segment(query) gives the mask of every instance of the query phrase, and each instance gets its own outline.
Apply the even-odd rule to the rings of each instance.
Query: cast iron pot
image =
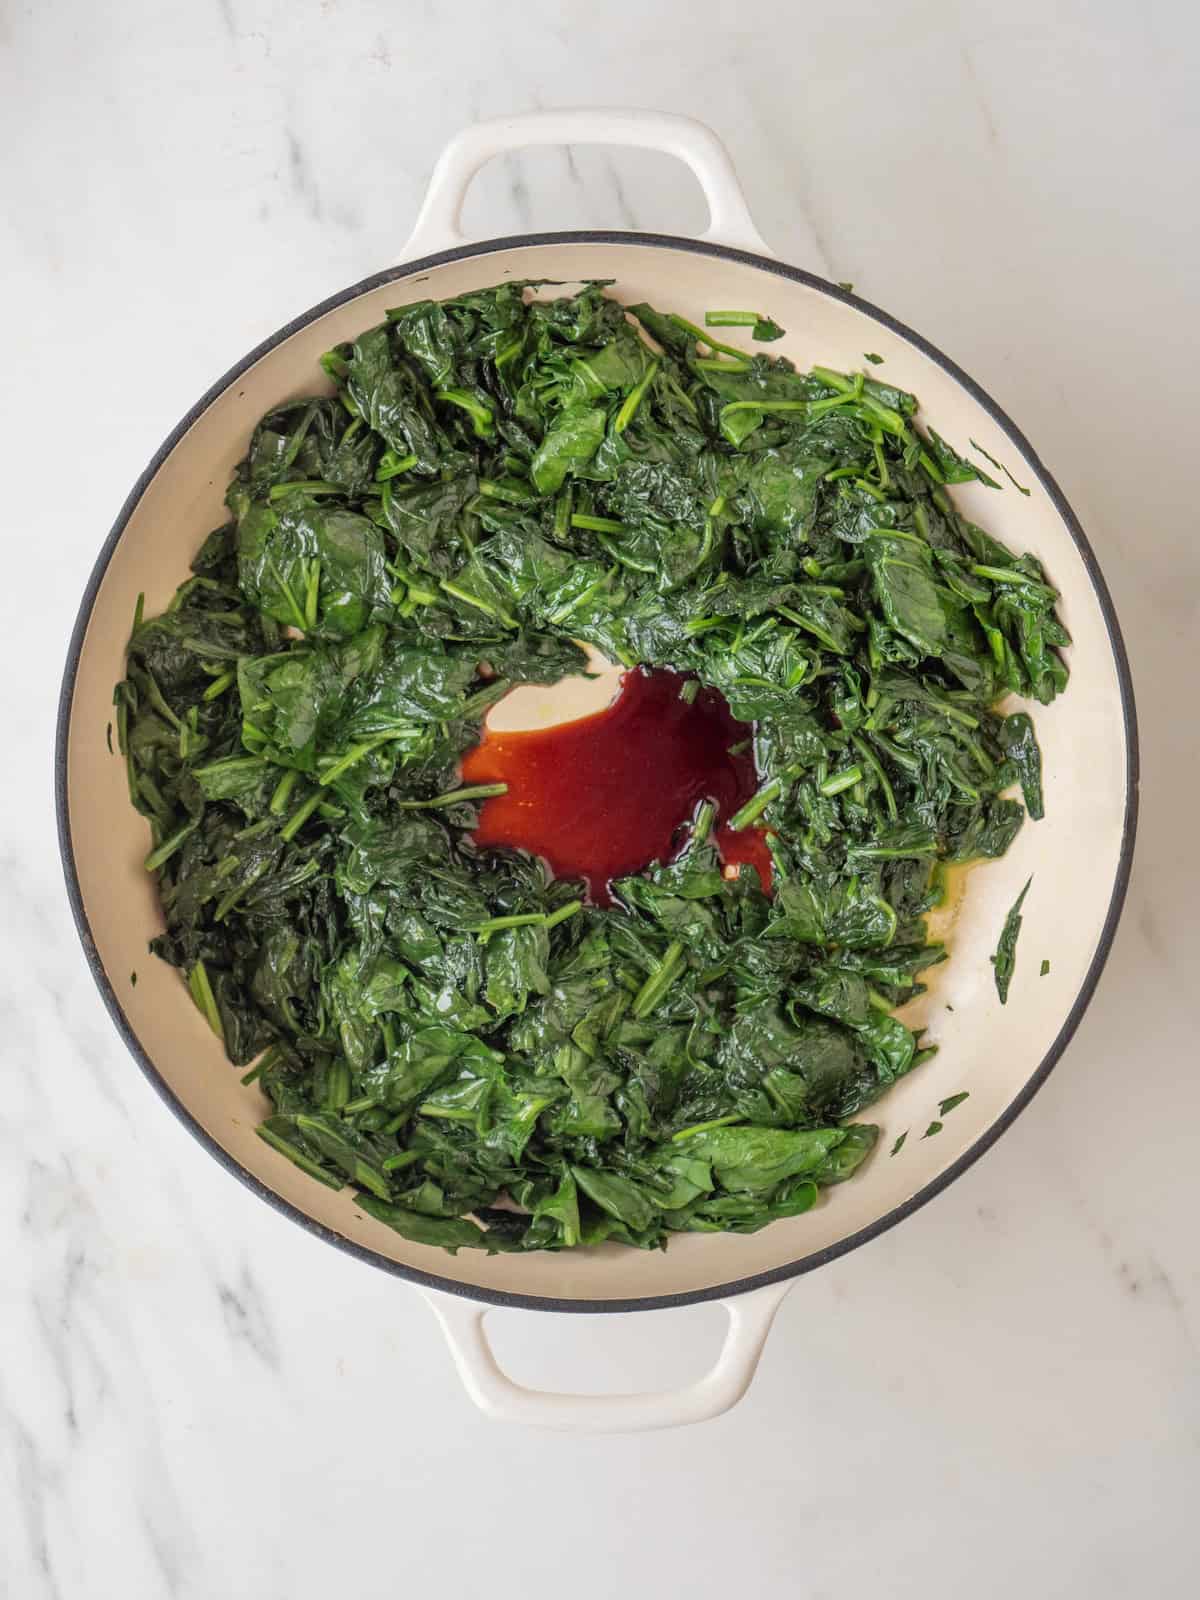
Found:
[[[616,1430],[674,1425],[719,1414],[746,1390],[777,1306],[796,1277],[879,1235],[945,1188],[991,1145],[1035,1094],[1071,1039],[1099,979],[1123,902],[1134,838],[1137,764],[1134,706],[1126,656],[1107,589],[1085,535],[1060,490],[1018,428],[969,377],[919,335],[846,291],[776,259],[756,232],[725,149],[702,123],[652,112],[550,111],[478,125],[457,136],[438,161],[403,263],[343,290],[280,330],[221,379],[174,429],[129,495],[92,571],[71,640],[59,711],[56,777],[58,820],[68,892],[86,956],[115,1024],[155,1089],[209,1151],[256,1194],[331,1244],[424,1288],[438,1313],[469,1392],[491,1415],[550,1426]],[[409,1242],[359,1211],[349,1190],[335,1194],[311,1181],[254,1135],[265,1104],[257,1087],[244,1088],[171,967],[147,957],[147,942],[162,926],[153,883],[142,869],[147,824],[129,805],[123,766],[105,741],[137,593],[151,615],[167,603],[206,531],[223,520],[222,493],[260,415],[322,386],[318,355],[382,319],[387,308],[414,298],[455,296],[510,277],[566,282],[602,276],[625,302],[646,300],[702,323],[706,307],[747,307],[770,314],[790,332],[777,346],[800,364],[859,369],[865,350],[883,355],[889,380],[918,394],[925,417],[960,447],[973,439],[1032,489],[1028,497],[972,485],[956,491],[961,507],[1016,550],[1036,553],[1061,591],[1063,617],[1072,637],[1070,692],[1036,716],[1047,776],[1047,817],[1026,827],[1005,859],[975,870],[950,932],[952,959],[933,972],[927,1009],[939,1056],[895,1087],[871,1113],[882,1125],[880,1155],[811,1212],[747,1236],[678,1235],[664,1254],[610,1246],[567,1254],[451,1255]],[[670,153],[692,169],[708,201],[712,226],[699,240],[634,232],[556,232],[468,243],[458,225],[469,181],[488,159],[526,145],[621,144]],[[565,1396],[517,1387],[496,1366],[481,1323],[489,1306],[600,1313],[653,1310],[717,1298],[729,1309],[730,1330],[712,1371],[693,1386],[665,1394]],[[1017,978],[1007,1007],[998,1005],[988,958],[1008,907],[1032,872]],[[937,1138],[912,1137],[894,1160],[885,1154],[900,1131],[926,1127],[941,1097],[970,1089]],[[1053,957],[1048,977],[1037,977],[1042,956]]]

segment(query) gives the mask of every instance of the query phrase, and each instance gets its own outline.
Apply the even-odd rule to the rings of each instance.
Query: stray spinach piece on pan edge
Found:
[[[1022,907],[1032,882],[1031,876],[1026,882],[1007,914],[998,942],[996,950],[991,957],[994,970],[994,980],[1000,1003],[1006,1005],[1010,986],[1015,969],[1016,948],[1023,921]]]
[[[885,383],[722,344],[686,319],[609,299],[599,282],[563,299],[533,300],[520,284],[404,307],[322,360],[336,392],[284,404],[261,419],[227,494],[231,520],[209,536],[164,615],[135,619],[115,720],[133,803],[148,819],[165,929],[152,948],[174,966],[229,1056],[271,1101],[261,1137],[318,1181],[354,1187],[363,1210],[421,1244],[514,1251],[599,1243],[660,1247],[672,1231],[750,1231],[805,1210],[870,1155],[877,1129],[855,1118],[930,1051],[893,1015],[945,953],[925,932],[940,865],[1003,855],[1025,816],[1042,813],[1041,763],[1029,716],[996,709],[1009,693],[1048,703],[1067,684],[1055,593],[1035,557],[1015,555],[958,512],[945,487],[981,474],[917,419],[915,398]],[[538,860],[471,845],[483,792],[461,788],[458,768],[488,709],[512,684],[555,681],[581,666],[580,640],[618,660],[693,672],[754,727],[762,785],[749,810],[771,833],[775,890],[768,898],[751,868],[726,881],[702,820],[678,861],[648,867],[607,911],[585,905],[580,883],[550,880]]]

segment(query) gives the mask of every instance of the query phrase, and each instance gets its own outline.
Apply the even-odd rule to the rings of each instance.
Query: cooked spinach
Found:
[[[705,316],[705,327],[728,326],[740,326],[749,328],[755,341],[772,342],[785,336],[786,331],[771,319],[751,311],[708,311]]]
[[[1016,946],[1022,925],[1022,907],[1032,881],[1032,877],[1027,881],[1007,914],[995,953],[991,957],[994,969],[995,985],[1002,1005],[1007,1002],[1010,983],[1015,969]]]
[[[946,952],[925,931],[940,864],[1003,855],[1025,815],[1042,812],[1041,764],[1029,717],[995,709],[1010,691],[1049,702],[1067,683],[1053,589],[1034,556],[1016,556],[957,511],[946,486],[981,474],[916,418],[916,399],[887,383],[722,345],[684,318],[615,302],[599,283],[554,300],[508,284],[443,303],[414,302],[322,359],[334,391],[279,405],[259,422],[226,497],[231,520],[208,536],[165,613],[135,619],[114,719],[133,803],[148,819],[165,929],[152,948],[181,971],[199,1012],[271,1104],[262,1138],[322,1184],[355,1187],[363,1210],[418,1243],[517,1251],[614,1241],[651,1248],[676,1230],[745,1232],[803,1211],[868,1158],[877,1129],[854,1118],[931,1052],[894,1014]],[[588,905],[581,883],[553,880],[538,859],[471,843],[490,786],[462,787],[458,766],[488,710],[513,684],[554,681],[582,667],[581,640],[620,663],[671,666],[724,693],[735,716],[754,725],[760,788],[731,824],[769,829],[774,892],[749,868],[727,880],[702,805],[677,857],[617,883],[614,909]],[[755,311],[708,317],[770,339],[780,330]],[[1019,902],[997,957],[997,984],[1008,984]]]
[[[970,443],[973,448],[999,470],[1005,474],[1014,488],[1025,497],[1030,497],[1031,491],[1019,483],[1005,465],[994,457],[975,441],[971,438]]]

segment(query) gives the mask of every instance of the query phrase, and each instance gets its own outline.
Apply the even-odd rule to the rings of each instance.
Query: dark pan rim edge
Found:
[[[1139,748],[1133,686],[1126,650],[1112,600],[1091,545],[1065,496],[1024,435],[1001,408],[972,378],[926,339],[883,310],[812,273],[754,253],[709,242],[653,233],[584,230],[501,237],[455,247],[369,276],[296,317],[246,355],[202,396],[163,442],[127,497],[91,571],[71,634],[57,712],[54,775],[57,829],[68,898],[87,962],[115,1026],[149,1082],[188,1130],[226,1170],[272,1207],[324,1241],[373,1266],[418,1285],[497,1307],[576,1313],[648,1311],[724,1299],[810,1272],[880,1236],[945,1190],[995,1143],[1036,1095],[1073,1036],[1092,997],[1111,950],[1129,882],[1138,814]],[[421,272],[454,261],[516,248],[576,243],[641,245],[730,259],[805,285],[853,307],[913,345],[962,386],[1004,432],[1032,470],[1075,542],[1101,609],[1118,678],[1126,747],[1126,792],[1121,848],[1110,901],[1090,965],[1063,1025],[1041,1062],[998,1118],[948,1168],[899,1205],[850,1235],[781,1267],[717,1285],[676,1293],[617,1300],[546,1297],[480,1287],[401,1264],[330,1229],[275,1192],[226,1152],[171,1089],[141,1045],[100,960],[85,909],[75,863],[68,804],[68,745],[72,705],[81,652],[97,593],[125,527],[153,477],[193,424],[243,373],[290,336],[333,309],[390,282],[418,279]]]

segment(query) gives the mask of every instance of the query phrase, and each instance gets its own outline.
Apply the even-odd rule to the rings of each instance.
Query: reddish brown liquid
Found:
[[[625,673],[617,699],[600,713],[543,730],[485,734],[482,742],[463,759],[462,777],[469,784],[505,782],[508,793],[484,801],[474,839],[479,845],[519,847],[546,860],[555,876],[585,878],[594,904],[612,905],[611,881],[657,862],[669,862],[686,842],[687,826],[702,801],[711,800],[717,808],[713,836],[723,864],[756,866],[765,891],[770,891],[772,865],[764,829],[748,828],[735,833],[720,825],[752,796],[758,784],[751,743],[752,727],[735,719],[719,692],[702,687],[690,704],[679,696],[685,678],[670,670],[641,668]]]

